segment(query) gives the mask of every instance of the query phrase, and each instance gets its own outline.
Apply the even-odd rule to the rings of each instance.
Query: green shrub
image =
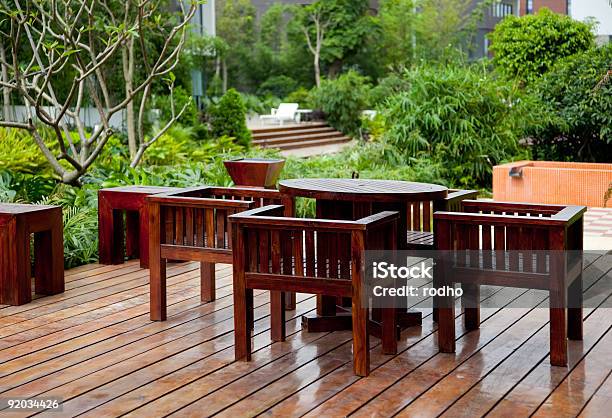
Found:
[[[367,78],[360,75],[355,71],[351,70],[335,79],[323,79],[320,87],[313,90],[313,103],[315,108],[324,112],[328,123],[335,128],[348,135],[357,135],[359,131],[361,118],[361,112],[368,107],[367,99],[370,87]]]
[[[251,133],[246,124],[246,107],[240,94],[234,89],[229,89],[222,97],[217,105],[212,106],[210,113],[211,130],[214,137],[229,136],[234,138],[237,144],[247,147],[250,145],[251,137]]]
[[[560,62],[534,85],[533,89],[548,106],[549,111],[555,118],[543,127],[535,126],[530,132],[534,138],[533,155],[535,159],[609,162],[612,155],[612,81],[603,76],[612,61],[612,45],[608,44],[568,58]]]
[[[293,91],[298,87],[298,83],[290,77],[283,75],[276,75],[268,78],[261,84],[257,90],[257,94],[261,96],[270,95],[277,97],[284,97]]]
[[[488,35],[492,43],[490,48],[494,55],[493,61],[497,69],[506,76],[512,78],[516,77],[525,81],[532,81],[546,72],[560,59],[589,49],[594,46],[594,38],[591,25],[574,20],[570,17],[554,13],[547,8],[543,8],[536,14],[519,17],[515,16],[509,16],[496,26],[493,32]]]
[[[448,67],[442,68],[418,67],[405,73],[410,86],[409,90],[395,95],[388,101],[383,113],[386,132],[384,138],[405,161],[410,158],[424,156],[442,164],[451,171],[450,177],[457,183],[468,186],[489,184],[492,166],[519,154],[518,140],[525,129],[525,124],[536,123],[538,105],[533,103],[534,99],[522,93],[510,84],[493,78],[484,67]]]
[[[264,96],[260,96],[249,94],[242,93],[241,95],[243,99],[247,113],[266,114],[270,112],[271,108],[276,108],[281,103],[281,99],[275,96],[268,95]]]
[[[42,153],[34,141],[30,134],[25,131],[17,129],[0,128],[0,170],[31,174],[40,174],[43,172],[50,172],[50,168]]]
[[[300,108],[311,109],[313,106],[311,92],[307,88],[301,87],[287,95],[283,101],[289,103],[299,103]]]
[[[391,73],[386,77],[380,80],[377,85],[370,90],[369,97],[369,104],[373,107],[384,104],[388,98],[399,92],[407,90],[409,86],[408,80],[400,75],[395,73]]]

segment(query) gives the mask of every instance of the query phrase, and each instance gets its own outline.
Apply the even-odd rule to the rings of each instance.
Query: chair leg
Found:
[[[369,321],[368,309],[361,306],[361,301],[354,297],[352,304],[352,317],[353,339],[353,359],[354,373],[359,376],[368,376],[370,371],[369,350],[369,334],[368,325]]]
[[[64,258],[63,245],[62,218],[60,213],[56,222],[50,230],[41,232],[35,234],[34,246],[35,250],[35,290],[37,294],[53,295],[64,292],[64,275],[63,262]]]
[[[157,257],[151,257],[150,264],[150,311],[151,320],[156,321],[165,321],[167,317],[166,286],[166,259],[160,259]]]
[[[126,256],[129,258],[138,258],[141,256],[140,251],[140,221],[138,212],[132,211],[126,211],[126,217],[125,215],[126,225]]]
[[[30,243],[29,239],[22,227],[18,228],[16,220],[11,220],[4,225],[0,226],[0,304],[15,305],[22,305],[31,302],[30,267]]]
[[[580,275],[569,285],[568,292],[568,338],[571,340],[583,340],[583,296],[582,275]]]
[[[385,308],[380,308],[382,319],[381,317],[382,325],[382,348],[383,354],[397,354],[397,310],[393,307],[389,307]]]
[[[208,262],[200,262],[201,284],[201,302],[211,302],[216,299],[215,278],[215,264]]]
[[[285,308],[284,303],[286,295],[285,293],[276,291],[270,291],[271,303],[271,337],[272,341],[285,341],[286,336],[285,325]]]
[[[455,344],[455,321],[454,308],[440,307],[438,310],[438,343],[440,352],[449,353],[454,353],[456,349]]]
[[[479,305],[480,301],[480,286],[475,284],[468,284],[464,283],[462,286],[463,294],[461,298],[464,311],[464,315],[463,320],[465,329],[468,331],[478,329],[480,325],[480,309]]]
[[[284,301],[285,310],[289,310],[289,311],[297,309],[296,308],[296,296],[295,292],[285,292],[284,295]]]
[[[251,361],[251,340],[253,324],[253,290],[240,286],[234,279],[234,315],[235,337],[235,360]]]
[[[550,361],[552,365],[564,367],[567,366],[568,359],[567,354],[567,337],[566,328],[567,330],[566,308],[552,307],[550,309]]]

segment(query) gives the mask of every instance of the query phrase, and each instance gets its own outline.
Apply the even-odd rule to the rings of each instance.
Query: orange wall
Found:
[[[591,207],[603,207],[604,201],[604,195],[612,182],[612,164],[571,163],[524,161],[495,166],[493,170],[493,200],[504,201],[555,204],[583,205]],[[511,167],[523,165],[521,177],[509,177]],[[612,206],[612,202],[608,202],[608,206]]]

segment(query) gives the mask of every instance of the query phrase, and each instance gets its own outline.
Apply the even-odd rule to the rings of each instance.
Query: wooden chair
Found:
[[[461,202],[466,199],[476,199],[478,195],[478,191],[472,190],[459,190],[451,189],[445,199],[438,201],[432,201],[414,202],[408,207],[407,222],[407,239],[408,249],[417,250],[428,250],[433,249],[434,240],[433,235],[433,228],[432,221],[434,211],[459,211],[461,207]]]
[[[273,205],[229,216],[233,224],[234,290],[235,356],[237,360],[250,360],[253,323],[253,289],[271,290],[271,320],[272,340],[283,341],[285,337],[283,301],[283,292],[299,292],[338,297],[352,297],[351,317],[353,336],[353,358],[354,372],[358,375],[366,377],[369,373],[369,334],[379,325],[378,335],[383,337],[383,350],[396,350],[396,328],[394,308],[384,309],[382,324],[373,323],[369,318],[369,309],[364,287],[365,261],[364,251],[379,249],[395,249],[398,212],[383,212],[354,221],[291,218],[282,216],[285,212],[282,206]],[[349,260],[319,255],[326,253],[318,251],[322,240],[329,241],[332,237],[336,243],[349,243],[351,250]],[[281,243],[291,241],[292,252],[289,258],[283,253]]]
[[[245,188],[197,187],[174,192],[154,195],[146,198],[149,206],[150,232],[149,238],[151,306],[150,310],[151,320],[166,320],[166,260],[191,261],[199,261],[201,273],[201,297],[204,302],[215,301],[215,263],[232,263],[232,242],[231,223],[227,221],[228,215],[274,203],[284,203],[289,210],[293,211],[293,199],[282,196],[277,190]]]
[[[462,300],[464,307],[464,325],[469,330],[477,329],[480,323],[479,304],[479,286],[483,284],[523,288],[548,290],[550,310],[550,362],[555,366],[567,366],[567,339],[582,340],[582,275],[583,215],[586,210],[584,206],[569,206],[490,202],[466,200],[462,204],[462,212],[435,212],[435,249],[445,253],[434,274],[435,287],[461,282],[463,291]],[[455,328],[454,301],[452,296],[434,298],[438,319],[439,346],[441,352],[455,352]]]

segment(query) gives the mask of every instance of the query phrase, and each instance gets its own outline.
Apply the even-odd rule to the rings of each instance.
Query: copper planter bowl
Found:
[[[241,158],[237,159],[224,161],[225,167],[236,186],[245,187],[274,188],[286,161],[282,159]]]

